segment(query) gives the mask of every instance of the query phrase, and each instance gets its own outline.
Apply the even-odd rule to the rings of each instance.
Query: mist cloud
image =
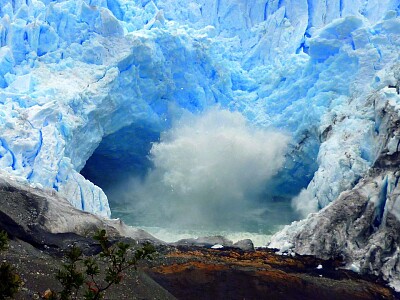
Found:
[[[232,221],[245,212],[260,195],[269,179],[281,168],[284,162],[284,156],[289,139],[285,134],[251,127],[240,113],[217,109],[212,109],[201,115],[186,114],[169,130],[161,135],[160,142],[153,145],[149,155],[154,166],[143,180],[133,178],[114,191],[135,216],[149,225],[162,226],[168,225],[187,226],[206,226],[211,223],[217,226]]]

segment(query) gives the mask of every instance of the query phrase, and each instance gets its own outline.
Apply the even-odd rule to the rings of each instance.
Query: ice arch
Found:
[[[122,217],[127,223],[144,226],[177,227],[192,228],[259,231],[262,227],[268,233],[274,226],[291,222],[295,217],[290,206],[290,199],[309,183],[311,176],[304,174],[305,168],[303,163],[295,163],[293,155],[294,149],[288,145],[290,135],[283,131],[254,127],[240,112],[232,112],[215,105],[202,112],[191,113],[182,109],[175,110],[178,115],[170,128],[166,128],[160,133],[155,125],[144,122],[127,126],[105,137],[89,159],[80,174],[101,187],[107,194],[114,216]]]

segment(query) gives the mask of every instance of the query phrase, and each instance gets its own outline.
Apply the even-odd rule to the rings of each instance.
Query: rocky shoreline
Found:
[[[155,260],[141,263],[138,271],[125,272],[122,283],[108,290],[105,299],[329,299],[400,299],[400,295],[387,286],[381,279],[371,276],[361,276],[351,271],[339,269],[341,262],[320,260],[310,256],[292,256],[277,255],[273,249],[257,249],[253,251],[245,251],[235,248],[216,249],[188,246],[174,246],[158,245],[157,249],[159,253]],[[10,243],[10,247],[3,259],[15,266],[24,283],[15,299],[41,299],[47,289],[60,290],[61,286],[54,276],[61,265],[60,255],[42,250],[15,238]]]
[[[162,264],[158,261],[144,270],[158,283],[168,290],[178,299],[396,299],[400,296],[384,285],[383,281],[376,277],[361,276],[351,271],[340,269],[342,262],[338,260],[321,260],[311,256],[305,256],[277,255],[275,249],[257,249],[253,251],[243,251],[237,248],[215,249],[181,246],[171,249],[162,255]]]
[[[2,259],[13,265],[24,283],[15,299],[39,299],[47,289],[57,289],[61,287],[54,276],[61,265],[61,259],[72,243],[77,244],[87,256],[99,253],[99,245],[91,238],[93,231],[105,228],[113,241],[122,240],[135,244],[150,241],[155,245],[159,254],[154,261],[141,263],[138,271],[127,272],[122,283],[110,289],[107,293],[106,299],[399,299],[399,295],[386,286],[385,282],[377,277],[359,275],[350,271],[340,269],[342,262],[338,260],[321,260],[312,256],[288,255],[278,255],[274,249],[254,249],[249,241],[233,244],[219,237],[183,240],[172,245],[161,242],[145,232],[128,227],[117,221],[103,219],[75,209],[64,199],[40,189],[33,189],[2,177],[0,181],[0,228],[6,231],[11,239],[8,251],[2,254]],[[218,249],[210,249],[214,244],[224,244]]]

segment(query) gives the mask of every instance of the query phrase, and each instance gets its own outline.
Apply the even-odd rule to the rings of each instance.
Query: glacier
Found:
[[[384,151],[393,155],[398,154],[400,137],[396,128],[388,126],[385,114],[390,108],[392,121],[399,117],[400,68],[398,63],[400,50],[400,1],[390,0],[325,1],[309,0],[201,0],[195,1],[129,0],[0,0],[0,168],[19,182],[43,189],[57,192],[77,208],[106,217],[111,216],[110,205],[104,190],[115,182],[132,174],[143,177],[152,164],[148,156],[149,151],[185,112],[199,116],[215,107],[239,113],[255,128],[280,131],[289,137],[281,169],[264,183],[269,199],[282,198],[290,200],[299,218],[312,217],[319,211],[328,209],[344,193],[364,182]],[[275,245],[295,247],[288,230],[275,238]],[[387,202],[374,206],[380,212]],[[392,213],[399,215],[395,204]]]

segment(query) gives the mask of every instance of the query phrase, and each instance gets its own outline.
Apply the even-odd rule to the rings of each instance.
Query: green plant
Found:
[[[66,262],[62,265],[62,269],[58,271],[56,277],[60,282],[64,289],[60,293],[60,300],[66,300],[70,299],[73,295],[77,295],[78,291],[84,282],[85,278],[82,272],[78,270],[77,266],[78,262],[82,260],[82,250],[74,245],[69,252],[65,255]]]
[[[5,299],[8,297],[13,297],[18,291],[20,287],[22,282],[20,277],[15,271],[14,267],[7,262],[3,262],[0,266],[0,299]],[[4,231],[0,231],[0,251],[4,251],[8,249],[8,234]]]
[[[99,255],[92,257],[84,257],[81,250],[77,246],[73,246],[65,258],[65,262],[56,277],[60,282],[64,289],[58,293],[54,292],[46,299],[59,299],[63,300],[76,299],[81,288],[86,284],[86,288],[82,293],[85,300],[93,300],[102,299],[106,291],[113,285],[121,283],[125,271],[132,267],[136,269],[138,261],[145,259],[151,259],[155,249],[151,244],[146,244],[140,249],[133,251],[129,244],[121,242],[112,245],[108,238],[105,230],[100,230],[95,234],[94,239],[98,241],[102,250]]]
[[[0,266],[0,299],[3,299],[7,297],[13,297],[18,291],[20,287],[22,282],[20,277],[15,271],[15,270],[10,264],[6,263],[2,263]]]
[[[0,251],[4,251],[8,249],[8,236],[6,232],[2,230],[1,232],[0,230]]]

